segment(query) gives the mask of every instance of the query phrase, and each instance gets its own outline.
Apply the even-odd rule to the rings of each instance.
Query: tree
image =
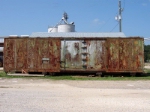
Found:
[[[144,61],[146,62],[150,61],[150,45],[144,45]]]

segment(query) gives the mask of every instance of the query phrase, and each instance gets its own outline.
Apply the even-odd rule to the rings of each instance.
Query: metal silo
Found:
[[[48,30],[48,32],[58,32],[58,28],[57,27],[51,28],[53,27],[49,27]]]
[[[63,17],[61,19],[55,26],[51,27],[48,28],[48,32],[50,33],[51,32],[75,32],[75,27],[74,22],[70,22],[70,23],[66,20],[68,20],[68,16],[66,12],[64,12]]]
[[[75,25],[71,24],[60,24],[62,25],[58,25],[58,32],[75,32]]]

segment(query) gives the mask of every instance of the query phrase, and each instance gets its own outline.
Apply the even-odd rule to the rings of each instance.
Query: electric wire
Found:
[[[106,24],[110,21],[111,17],[106,21],[106,23],[102,25],[99,29],[99,30],[103,28],[105,25],[106,27]],[[124,0],[123,7],[123,11],[125,8],[126,0]],[[111,32],[113,32],[111,31],[115,29],[115,28],[119,23],[110,31]],[[115,15],[118,15],[118,12],[116,12]]]
[[[124,0],[123,7],[123,12],[125,10],[126,0]]]
[[[98,31],[108,24],[112,17],[109,17],[105,23],[98,29]],[[116,12],[115,14],[116,16],[118,12]]]
[[[99,28],[98,32],[100,30],[105,26],[106,26],[106,24],[110,21],[111,17]]]
[[[118,26],[119,22],[115,25],[115,27],[109,32],[111,32]]]

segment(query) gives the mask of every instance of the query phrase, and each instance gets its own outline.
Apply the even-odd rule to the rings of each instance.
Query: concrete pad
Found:
[[[6,75],[13,76],[32,76],[30,77],[35,76],[45,76],[42,74],[25,74],[19,73],[15,73],[11,74],[13,73],[9,73]]]
[[[0,71],[3,71],[3,67],[0,67]]]

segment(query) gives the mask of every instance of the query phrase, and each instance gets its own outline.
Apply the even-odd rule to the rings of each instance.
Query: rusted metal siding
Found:
[[[28,60],[28,68],[26,68],[30,71],[41,71],[45,70],[45,72],[59,72],[60,70],[60,39],[44,38],[29,38],[27,43],[28,47],[28,56],[27,54]]]
[[[106,67],[106,58],[105,60],[106,52],[106,45],[105,47],[106,41],[104,40],[88,40],[84,42],[86,42],[88,56],[87,54],[87,68],[88,70],[92,70],[105,71]]]
[[[61,44],[61,68],[62,70],[75,71],[97,71],[116,72],[143,72],[144,60],[143,61],[144,57],[143,51],[144,53],[143,46],[143,41],[145,41],[141,38],[114,38],[98,39],[92,38],[94,39],[88,39],[84,38],[86,39],[81,39],[71,40],[73,39],[63,41],[62,39]]]
[[[143,43],[143,39],[139,38],[119,38],[117,39],[108,39],[107,42],[107,49],[108,47],[107,56],[107,61],[108,65],[107,72],[143,72],[144,62],[144,56]]]
[[[27,54],[26,50],[27,48],[26,46],[27,42],[26,38],[22,39],[5,39],[4,55],[4,70],[7,71],[17,71],[22,69],[26,69],[27,61],[27,57],[26,59]]]
[[[143,44],[144,39],[140,38],[74,38],[76,39],[69,38],[65,39],[65,38],[13,38],[5,38],[4,47],[4,69],[6,72],[11,71],[19,71],[23,70],[27,72],[50,72],[73,71],[82,71],[109,72],[143,72],[144,62],[144,42]]]
[[[142,40],[138,39],[135,39],[133,43],[133,48],[135,49],[131,51],[133,51],[132,56],[131,60],[132,59],[135,60],[130,62],[132,62],[131,65],[132,65],[131,68],[132,69],[135,71],[143,71],[144,65],[144,40],[140,39]]]
[[[14,62],[15,66],[15,70],[18,71],[23,69],[23,70],[27,68],[27,38],[22,38],[24,39],[15,39],[15,46],[14,50],[15,56],[15,64]]]
[[[107,67],[108,71],[118,71],[119,69],[119,43],[118,39],[108,39],[107,42],[107,49],[108,47],[107,52],[107,57],[106,55],[107,59]]]
[[[82,64],[81,55],[82,51],[81,53],[82,40],[65,40],[61,41],[61,68],[66,69],[70,69],[74,70],[72,69],[78,69],[76,70],[81,69],[82,69]]]
[[[4,46],[4,62],[3,60],[4,64],[4,71],[8,72],[9,71],[15,70],[15,55],[14,51],[15,47],[15,39],[6,39],[5,37]]]
[[[91,40],[87,39],[81,40],[81,39],[79,40],[62,40],[61,45],[61,68],[65,70],[73,70],[96,71],[104,71],[106,67],[106,58],[105,60],[106,52],[105,40]]]
[[[4,56],[4,61],[5,59],[4,66],[4,70],[8,72],[9,71],[20,71],[24,70],[26,72],[59,72],[60,70],[60,39],[44,38],[16,38],[12,39],[5,39]]]

